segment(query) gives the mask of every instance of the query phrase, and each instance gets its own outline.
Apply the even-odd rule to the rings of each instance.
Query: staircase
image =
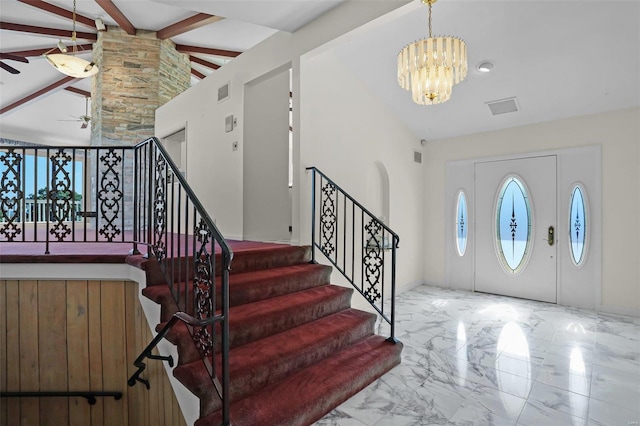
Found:
[[[235,251],[230,280],[229,339],[231,422],[234,426],[308,425],[319,419],[399,363],[403,344],[389,342],[383,337],[374,334],[376,315],[350,308],[353,289],[330,284],[331,267],[311,263],[311,247],[274,245]],[[221,422],[221,402],[185,324],[179,322],[166,337],[177,346],[179,360],[172,374],[200,399],[200,416],[195,426],[218,426]],[[161,305],[159,331],[178,309],[169,288],[161,279],[153,260],[139,265],[146,270],[148,280],[143,295]],[[216,353],[211,361],[219,366],[220,360]]]

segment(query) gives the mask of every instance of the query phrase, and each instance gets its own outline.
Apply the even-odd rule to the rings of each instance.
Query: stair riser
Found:
[[[230,273],[233,274],[263,270],[299,264],[308,263],[311,261],[311,252],[309,247],[293,246],[284,246],[269,250],[251,250],[239,251],[235,253],[232,261]],[[169,258],[164,261],[167,269],[166,275],[173,278],[173,281],[189,281],[193,280],[194,274],[194,256],[177,258]],[[222,259],[220,253],[216,253],[214,260],[215,264],[216,276],[221,276],[221,271]]]
[[[292,271],[284,270],[281,276],[266,273],[264,277],[257,272],[233,275],[230,279],[229,305],[232,307],[267,299],[323,285],[330,283],[331,267],[319,267],[322,265],[308,265]],[[181,299],[180,304],[181,310],[193,316],[193,285],[190,281],[187,285],[181,285],[175,290],[179,290]],[[221,287],[220,280],[217,280],[215,301],[217,310],[221,308]]]
[[[330,295],[321,299],[308,301],[302,304],[284,306],[266,314],[257,319],[251,317],[238,319],[232,310],[229,324],[230,329],[229,340],[230,347],[233,348],[304,324],[350,307],[351,297],[353,293],[353,289],[342,289],[340,293]],[[219,330],[216,334],[216,352],[220,349]]]

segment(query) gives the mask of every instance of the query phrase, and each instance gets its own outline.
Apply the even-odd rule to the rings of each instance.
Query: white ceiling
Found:
[[[528,0],[440,0],[433,7],[433,34],[456,35],[467,42],[470,69],[465,81],[454,87],[452,98],[447,103],[435,106],[420,106],[412,104],[409,93],[398,87],[396,79],[396,55],[404,45],[426,36],[427,8],[415,1],[334,43],[334,53],[420,138],[431,140],[640,105],[640,0],[615,1],[567,0],[562,1]],[[137,29],[157,30],[199,12],[224,16],[228,18],[171,39],[177,43],[240,51],[246,51],[278,30],[293,31],[336,5],[341,1],[297,0],[114,0]],[[85,102],[82,96],[61,90],[37,101],[0,116],[0,136],[9,138],[30,133],[33,142],[89,144],[89,129],[81,130],[79,122],[57,121],[84,114]],[[31,63],[6,62],[23,72],[16,76],[0,70],[0,108],[59,79],[61,75],[40,58],[30,58]],[[0,17],[2,21],[70,30],[68,21],[13,0],[0,0]],[[58,39],[0,30],[0,52],[52,47]],[[516,96],[520,112],[492,116],[485,102]],[[115,24],[93,0],[78,0],[78,13],[92,18],[101,17],[108,24]],[[483,75],[474,69],[484,59],[495,63],[493,72]],[[72,0],[47,0],[69,10]],[[90,82],[87,78],[73,86],[90,91]],[[225,58],[207,57],[209,61],[224,64]],[[210,70],[194,65],[199,71],[209,74]],[[79,25],[78,31],[92,31]]]
[[[433,35],[456,35],[467,43],[469,71],[466,80],[454,87],[451,99],[443,104],[432,106],[413,105],[410,94],[398,86],[396,57],[399,51],[407,44],[427,36],[427,8],[417,0],[392,14],[370,24],[371,31],[361,31],[336,48],[336,54],[420,139],[433,140],[612,110],[640,106],[640,1],[542,1],[538,0],[480,1],[441,0],[432,6]],[[520,112],[492,116],[486,102],[517,96]],[[485,59],[494,62],[494,70],[484,75],[475,68]]]

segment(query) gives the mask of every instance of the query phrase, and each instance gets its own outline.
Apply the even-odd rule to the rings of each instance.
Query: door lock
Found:
[[[555,241],[555,231],[553,226],[549,226],[548,230],[547,241],[547,242],[549,246],[553,246]]]

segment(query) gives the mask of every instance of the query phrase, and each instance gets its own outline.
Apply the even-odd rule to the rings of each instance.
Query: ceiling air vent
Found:
[[[496,115],[514,112],[516,112],[519,110],[516,97],[504,99],[492,101],[486,103],[491,111],[492,115]]]
[[[417,163],[421,164],[422,162],[422,153],[418,151],[414,151],[414,162]]]

